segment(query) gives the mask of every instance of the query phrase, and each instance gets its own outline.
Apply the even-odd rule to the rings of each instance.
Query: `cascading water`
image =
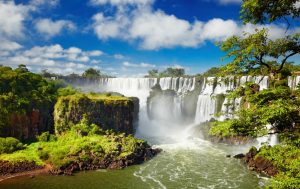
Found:
[[[197,103],[197,107],[195,121],[197,123],[202,123],[210,120],[216,112],[216,100],[210,96],[208,95],[199,95],[198,101]]]
[[[269,86],[269,76],[243,76],[234,81],[234,77],[230,77],[225,79],[223,78],[208,77],[204,82],[202,89],[198,98],[196,114],[195,119],[195,123],[198,124],[209,120],[212,118],[222,120],[226,118],[226,117],[230,118],[230,114],[234,111],[232,110],[239,107],[240,101],[242,99],[235,99],[234,102],[229,103],[226,98],[223,102],[218,102],[218,98],[215,97],[221,94],[227,94],[227,92],[233,90],[239,86],[244,86],[247,82],[251,82],[255,83],[259,85],[261,90],[267,89]],[[216,112],[216,106],[218,103],[222,103],[221,112]],[[220,117],[215,117],[215,113],[223,113],[226,114]],[[233,104],[232,106],[228,106],[227,104]]]
[[[300,81],[300,76],[289,76],[288,79],[288,85],[291,89],[295,90],[297,87]]]

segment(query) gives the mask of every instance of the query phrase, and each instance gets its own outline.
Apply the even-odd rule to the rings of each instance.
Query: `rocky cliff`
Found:
[[[45,103],[45,107],[37,109],[33,109],[30,111],[22,113],[20,112],[14,112],[7,116],[6,127],[2,128],[1,134],[0,136],[8,137],[6,136],[8,136],[16,138],[22,140],[29,140],[33,139],[40,134],[47,131],[53,132],[53,118],[52,114],[54,105],[52,105]]]
[[[116,96],[93,94],[76,94],[59,98],[55,106],[54,112],[54,116],[55,132],[59,134],[70,129],[71,126],[80,122],[84,116],[88,120],[89,124],[95,124],[99,126],[105,130],[112,130],[116,132],[123,132],[127,134],[134,134],[134,123],[137,118],[138,112],[138,103],[139,103],[137,98],[129,98],[120,96]]]

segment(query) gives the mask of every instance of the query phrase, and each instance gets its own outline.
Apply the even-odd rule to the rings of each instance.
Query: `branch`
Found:
[[[262,54],[258,57],[254,57],[257,59],[258,63],[267,67],[268,69],[268,71],[272,69],[271,68],[270,65],[269,65],[263,61],[263,58],[264,54]]]
[[[290,57],[295,55],[299,53],[300,53],[300,50],[296,51],[286,56],[282,61],[279,69],[275,70],[278,72],[283,69],[283,67],[289,57],[290,59]]]
[[[285,17],[283,17],[284,19],[287,23],[287,27],[285,33],[285,35],[288,31],[290,27],[290,24],[287,18]]]

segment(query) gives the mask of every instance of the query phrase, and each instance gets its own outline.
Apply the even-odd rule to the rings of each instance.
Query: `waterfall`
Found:
[[[221,113],[216,111],[216,103],[217,105],[216,99],[212,99],[221,94],[226,94],[231,91],[240,86],[244,86],[248,82],[252,82],[257,84],[260,86],[260,90],[268,89],[269,85],[269,76],[243,76],[236,79],[236,83],[234,77],[222,78],[209,77],[205,79],[202,89],[198,97],[197,108],[195,118],[195,122],[196,124],[207,121],[213,118],[220,120],[223,120],[227,118],[232,118],[232,114],[235,109],[239,108],[239,106],[241,99],[235,99],[230,103],[227,98],[223,103],[221,111],[224,115],[218,118],[215,117],[214,114]],[[232,104],[229,106],[226,104]]]
[[[289,76],[288,79],[288,86],[293,90],[295,90],[297,87],[300,81],[300,76],[294,76],[296,77],[292,76]]]
[[[198,101],[197,103],[197,107],[195,121],[196,123],[200,123],[205,122],[210,120],[216,112],[215,113],[216,107],[216,103],[215,99],[208,95],[199,95]]]
[[[167,97],[155,104],[148,104],[150,110],[157,111],[156,116],[161,118],[164,117],[168,118],[170,123],[180,124],[179,120],[182,120],[184,116],[184,107],[192,107],[194,114],[192,118],[194,123],[197,124],[208,121],[212,118],[219,120],[222,120],[234,117],[233,112],[239,108],[241,99],[240,98],[232,100],[224,99],[224,95],[240,86],[244,86],[248,82],[252,82],[258,84],[261,90],[267,89],[269,86],[269,76],[242,76],[238,78],[236,77],[221,78],[211,77],[203,78],[197,86],[197,90],[196,92],[196,78],[184,77],[144,78],[102,78],[98,81],[88,80],[89,84],[85,84],[87,88],[90,85],[89,91],[93,90],[103,92],[117,92],[127,96],[137,96],[140,100],[140,119],[149,119],[147,112],[147,100],[153,87],[159,85],[162,90],[168,90],[173,91],[174,94],[170,93],[171,97]],[[193,100],[188,106],[185,106],[185,95],[190,91],[195,91],[193,94],[198,95],[197,100]],[[300,81],[300,76],[289,77],[288,82],[291,89],[295,89]],[[223,113],[219,118],[214,115],[219,113]],[[99,86],[95,88],[95,84]],[[168,101],[167,103],[162,101]]]
[[[173,90],[180,93],[184,93],[188,91],[192,91],[194,90],[196,81],[195,78],[182,78],[184,77],[176,78],[167,77],[163,78],[160,78],[159,80],[159,84],[162,90]]]

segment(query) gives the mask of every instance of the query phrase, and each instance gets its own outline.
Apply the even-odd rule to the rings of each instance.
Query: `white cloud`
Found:
[[[13,37],[22,37],[23,35],[24,28],[23,23],[26,18],[27,17],[29,12],[29,8],[27,6],[21,5],[17,5],[12,1],[8,2],[4,1],[0,1],[0,36]]]
[[[242,0],[219,0],[217,1],[221,4],[238,4],[242,3]]]
[[[299,1],[295,3],[295,7],[298,8],[300,8],[300,1]]]
[[[47,46],[39,47],[41,46],[36,46],[28,50],[24,51],[24,56],[33,58],[34,57],[50,58],[53,59],[63,58],[65,56],[64,54],[64,50],[60,45],[56,44],[56,45]]]
[[[178,18],[174,15],[169,15],[160,10],[154,11],[151,4],[152,1],[148,1],[140,6],[121,9],[117,9],[113,15],[105,16],[103,12],[98,13],[93,16],[93,30],[100,40],[106,40],[111,38],[124,40],[129,42],[136,41],[141,48],[148,50],[155,50],[163,48],[173,48],[178,46],[183,47],[197,47],[203,44],[207,41],[221,41],[233,35],[242,35],[244,31],[249,32],[254,32],[256,28],[262,29],[264,27],[268,28],[271,38],[277,38],[285,35],[285,26],[270,24],[272,25],[250,25],[252,24],[243,25],[239,22],[232,20],[225,20],[220,18],[216,18],[203,22],[196,20],[193,22]],[[125,4],[132,1],[107,0],[97,1],[99,5],[107,3],[117,6],[120,4]],[[134,0],[132,3],[136,3]]]
[[[46,5],[44,6],[50,7],[54,7],[58,5],[60,1],[61,0],[31,0],[29,4],[33,6],[37,6],[35,7]]]
[[[121,54],[115,54],[114,57],[116,59],[120,59],[118,60],[125,59],[125,56]]]
[[[99,60],[92,60],[91,63],[94,64],[98,64],[102,62]]]
[[[78,54],[82,52],[82,50],[76,47],[69,47],[71,48],[67,49],[67,52],[71,54]]]
[[[0,49],[0,64],[11,66],[16,66],[20,64],[24,64],[33,69],[31,70],[37,72],[43,69],[47,69],[50,71],[61,74],[80,73],[89,68],[92,67],[96,69],[100,69],[100,67],[94,64],[100,63],[100,60],[91,60],[91,57],[97,56],[103,51],[95,50],[89,51],[85,51],[77,47],[64,48],[58,44],[47,46],[35,46],[30,49],[24,50],[20,49],[15,51],[10,52]],[[15,48],[19,48],[16,43],[12,45],[11,49],[15,45],[14,49]],[[4,48],[8,50],[8,47]],[[0,46],[2,48],[4,47]]]
[[[127,16],[122,14],[122,13],[117,14],[115,17],[106,17],[102,14],[104,13],[99,13],[93,16],[94,24],[94,31],[98,37],[99,38],[104,40],[110,38],[121,38],[126,36],[121,32],[127,31],[125,29],[130,23],[130,22]]]
[[[130,34],[132,38],[142,39],[142,48],[147,49],[156,49],[162,47],[170,48],[178,45],[188,47],[194,47],[198,45],[201,41],[201,36],[196,34],[201,31],[202,23],[198,22],[191,24],[188,21],[176,18],[174,15],[167,15],[161,11],[157,11],[155,12],[151,12],[145,13],[139,16],[135,17],[131,28],[130,29]]]
[[[205,40],[209,40],[218,41],[223,40],[229,37],[238,33],[240,29],[238,25],[235,21],[231,20],[225,20],[218,18],[214,18],[216,19],[209,20],[204,26],[201,35],[204,41]]]
[[[60,20],[54,21],[50,19],[41,19],[36,21],[35,26],[36,30],[42,34],[46,35],[46,37],[52,37],[59,34],[64,30],[62,29],[73,30],[76,28],[74,23],[70,21],[66,20]]]
[[[23,46],[18,43],[11,41],[2,39],[2,41],[0,38],[0,45],[1,43],[0,47],[0,50],[12,51],[15,50],[22,48],[22,47]]]
[[[141,62],[143,63],[138,64],[134,64],[126,61],[127,62],[123,62],[123,66],[127,67],[142,68],[153,68],[157,66],[151,64],[145,63]]]
[[[88,55],[91,56],[95,57],[100,56],[104,54],[102,51],[98,50],[95,50],[87,52]]]
[[[64,49],[61,45],[57,44],[53,45],[47,46],[40,47],[42,46],[36,46],[28,50],[24,51],[24,56],[31,57],[38,57],[54,59],[58,59],[62,58],[66,59],[70,61],[87,62],[89,62],[91,57],[99,56],[103,54],[103,52],[98,50],[88,51],[84,51],[81,49],[77,47],[71,47],[67,49]]]
[[[99,5],[110,4],[115,6],[130,5],[145,5],[150,4],[154,1],[152,0],[92,0],[90,1],[92,5]]]

